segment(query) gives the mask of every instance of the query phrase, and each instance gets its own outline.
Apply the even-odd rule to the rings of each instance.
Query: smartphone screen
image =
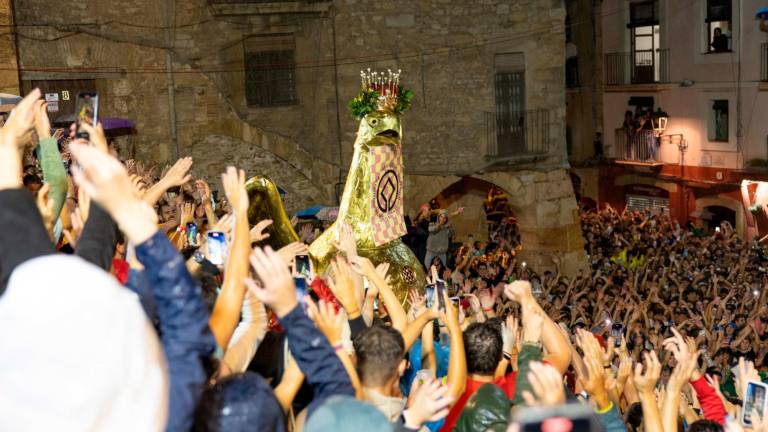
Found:
[[[294,276],[294,282],[296,289],[296,295],[297,299],[300,304],[305,304],[305,296],[307,295],[308,291],[307,283],[307,279],[301,276]]]
[[[623,330],[623,328],[622,324],[617,323],[613,323],[611,331],[611,335],[614,339],[614,346],[616,347],[620,347],[621,345],[621,338]]]
[[[225,234],[221,231],[209,231],[207,234],[207,242],[208,254],[210,262],[215,265],[224,265],[224,258],[226,254],[226,241]]]
[[[435,286],[434,284],[430,284],[426,286],[425,291],[425,295],[427,308],[431,308],[432,307],[434,303],[435,291]]]
[[[88,134],[80,126],[81,124],[86,123],[94,128],[98,122],[99,100],[99,94],[95,92],[84,92],[78,94],[76,98],[76,109],[77,130],[76,137],[88,139]]]
[[[751,416],[753,408],[761,417],[764,415],[766,402],[766,395],[768,388],[765,384],[753,381],[749,381],[746,389],[744,401],[744,408],[742,412],[742,424],[746,426],[752,426]]]
[[[446,287],[445,282],[441,280],[437,280],[435,286],[436,288],[433,294],[437,296],[438,305],[438,309],[442,311],[446,310],[445,300],[444,296],[445,288]]]
[[[297,255],[295,258],[295,266],[294,268],[295,276],[301,276],[307,279],[311,279],[311,270],[310,259],[308,255]]]
[[[198,232],[196,224],[195,224],[191,222],[187,223],[186,230],[187,228],[186,234],[187,232],[187,242],[188,246],[197,246],[197,236]]]

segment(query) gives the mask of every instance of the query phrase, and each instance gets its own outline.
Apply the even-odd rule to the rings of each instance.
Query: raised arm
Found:
[[[542,315],[544,319],[542,331],[542,342],[547,354],[544,360],[564,374],[571,362],[571,350],[568,342],[560,330],[558,325],[550,318],[546,314],[533,296],[531,290],[531,284],[526,281],[516,281],[511,284],[506,285],[505,290],[507,297],[519,303],[524,307],[530,307],[537,311]]]
[[[441,312],[441,319],[446,326],[450,337],[450,348],[448,374],[447,380],[448,394],[453,398],[453,402],[457,401],[464,392],[466,383],[467,372],[465,352],[462,333],[458,319],[458,314],[456,310],[448,297],[447,292],[444,292],[444,299],[446,308],[445,312]]]
[[[393,328],[403,333],[407,325],[407,319],[405,311],[387,282],[378,273],[370,261],[366,258],[358,256],[350,260],[353,269],[378,287],[380,296],[391,318]]]
[[[164,351],[168,364],[170,379],[169,417],[167,431],[188,430],[192,427],[193,414],[208,377],[203,366],[214,350],[214,340],[208,327],[208,313],[199,290],[188,273],[183,259],[162,233],[157,230],[155,211],[137,197],[126,171],[119,161],[93,147],[75,143],[69,146],[82,171],[75,171],[74,176],[79,185],[115,219],[128,240],[136,244],[136,255],[142,264],[156,301]]]
[[[154,206],[157,202],[170,188],[183,185],[191,179],[191,176],[187,174],[193,162],[191,157],[186,157],[178,160],[155,185],[151,186],[143,198],[143,200],[151,206]]]
[[[355,395],[355,390],[343,364],[335,354],[334,349],[328,342],[326,338],[313,324],[299,306],[292,277],[285,263],[277,253],[268,247],[264,249],[256,248],[251,256],[251,263],[262,284],[246,278],[247,286],[257,297],[275,312],[288,337],[288,346],[297,363],[304,374],[308,383],[314,389],[314,397],[308,409],[308,419],[317,406],[333,395]]]
[[[240,311],[243,303],[245,288],[243,281],[248,273],[249,229],[247,213],[248,209],[248,197],[245,188],[245,172],[228,166],[227,172],[222,175],[222,182],[233,212],[235,220],[235,226],[232,244],[229,251],[223,284],[213,309],[209,324],[219,346],[223,348],[227,347],[230,339],[240,319]]]
[[[39,103],[40,93],[36,88],[18,104],[0,131],[0,209],[0,281],[0,295],[4,291],[11,274],[16,267],[27,260],[55,252],[47,232],[45,230],[41,216],[31,195],[22,188],[22,163],[19,148],[23,138],[33,127],[35,112],[35,105]]]
[[[655,351],[651,351],[650,355],[644,352],[645,364],[645,373],[643,373],[643,363],[636,364],[633,379],[634,386],[637,391],[641,404],[643,415],[643,421],[644,427],[647,432],[663,432],[661,417],[654,392],[657,383],[660,376],[661,366]]]

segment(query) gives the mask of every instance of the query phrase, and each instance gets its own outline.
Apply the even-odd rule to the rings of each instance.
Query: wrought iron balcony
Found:
[[[669,49],[662,49],[664,50],[608,53],[605,56],[606,85],[611,86],[664,83],[669,82]]]
[[[615,143],[613,151],[613,157],[618,161],[630,162],[646,164],[655,164],[660,163],[659,146],[659,140],[655,135],[653,130],[642,129],[638,131],[629,130],[624,128],[619,128],[615,130]]]
[[[486,156],[493,158],[505,158],[517,156],[538,155],[548,154],[549,148],[549,111],[543,110],[529,110],[517,112],[486,112],[487,147]]]
[[[761,43],[761,81],[768,82],[768,43]]]

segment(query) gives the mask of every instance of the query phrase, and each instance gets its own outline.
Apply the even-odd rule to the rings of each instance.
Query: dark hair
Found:
[[[463,338],[466,355],[467,370],[469,374],[493,375],[502,356],[503,344],[500,332],[491,323],[472,323],[463,334]]]
[[[259,430],[282,431],[286,430],[284,418],[282,409],[268,384],[259,375],[249,372],[228,376],[205,390],[197,407],[193,429],[196,432],[241,431]]]
[[[722,426],[716,422],[712,420],[697,420],[689,426],[688,432],[722,432],[723,430]]]
[[[32,184],[42,184],[42,179],[38,176],[34,174],[27,174],[23,176],[23,185],[26,186]]]
[[[353,343],[357,358],[356,369],[362,383],[366,386],[382,386],[398,374],[397,369],[405,354],[405,346],[403,337],[398,331],[390,327],[374,323],[371,327],[364,330],[354,339]]]
[[[196,276],[196,280],[200,285],[204,302],[207,307],[209,312],[212,312],[218,293],[217,291],[219,286],[216,276],[211,273],[201,270]]]

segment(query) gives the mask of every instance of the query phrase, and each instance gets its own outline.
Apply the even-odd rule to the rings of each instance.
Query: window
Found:
[[[659,3],[655,1],[633,2],[630,6],[630,22],[627,27],[630,29],[632,70],[632,82],[637,84],[659,82],[661,77],[660,62],[660,30],[658,16]]]
[[[292,36],[270,36],[249,38],[245,43],[245,91],[247,106],[252,107],[273,107],[297,104],[298,100],[295,89],[296,76],[295,72],[294,43]]]
[[[499,155],[506,156],[522,152],[525,148],[524,124],[525,120],[525,61],[523,53],[508,53],[506,54],[497,54],[495,58],[495,73],[496,130]]]
[[[729,141],[729,100],[713,100],[711,107],[709,117],[708,137],[710,141],[727,142]]]
[[[627,210],[632,212],[637,211],[642,212],[649,208],[652,214],[667,214],[669,211],[669,198],[656,197],[637,195],[629,194],[626,196],[627,204]]]
[[[732,9],[731,4],[731,0],[707,0],[707,6],[705,22],[707,26],[707,52],[727,52],[731,51],[731,38],[732,22],[731,13]]]

